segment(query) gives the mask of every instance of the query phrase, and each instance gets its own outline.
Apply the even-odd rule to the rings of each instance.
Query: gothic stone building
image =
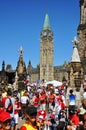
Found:
[[[30,77],[31,82],[36,82],[39,78],[42,81],[44,78],[46,81],[51,80],[57,80],[62,81],[64,79],[68,80],[70,77],[71,70],[74,71],[74,73],[78,71],[79,73],[80,75],[81,73],[81,67],[83,70],[82,78],[83,76],[83,79],[86,74],[86,0],[80,0],[80,23],[77,30],[78,35],[78,39],[79,43],[78,42],[77,48],[79,53],[81,65],[80,64],[79,70],[75,69],[73,70],[74,66],[77,63],[72,63],[72,65],[71,65],[71,61],[69,61],[70,63],[67,64],[64,60],[64,64],[60,66],[54,66],[54,35],[52,29],[50,25],[50,22],[48,14],[45,15],[45,18],[43,27],[41,31],[40,38],[40,63],[35,69],[32,65],[30,60],[27,68],[24,62],[22,53],[23,51],[24,50],[20,49],[20,55],[19,60],[17,65],[16,70],[8,69],[10,66],[11,65],[7,65],[5,72],[5,76],[6,80],[10,81],[10,80],[9,76],[13,74],[11,82],[15,80],[16,71],[21,80],[27,76],[25,75],[29,75]],[[2,77],[4,76],[0,76],[0,80],[1,82],[3,78]],[[2,75],[3,67],[2,68],[0,75]],[[58,56],[58,51],[57,54]],[[77,67],[77,65],[75,66]],[[72,66],[72,69],[71,67]]]

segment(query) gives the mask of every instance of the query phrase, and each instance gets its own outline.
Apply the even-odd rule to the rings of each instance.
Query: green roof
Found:
[[[48,30],[46,29],[51,30],[51,28],[49,18],[48,14],[46,14],[45,17],[44,23],[43,30]]]

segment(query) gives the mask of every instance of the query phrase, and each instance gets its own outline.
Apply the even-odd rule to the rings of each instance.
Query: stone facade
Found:
[[[40,80],[44,79],[48,80],[47,81],[55,79],[54,78],[53,74],[54,76],[53,64],[53,58],[54,60],[53,55],[54,52],[53,47],[53,35],[51,31],[45,30],[47,31],[42,32],[41,35],[41,41],[40,45],[41,43],[40,54]],[[45,34],[46,32],[46,36]],[[49,35],[50,34],[52,35]]]
[[[79,43],[78,44],[78,50],[81,60],[84,70],[84,75],[86,75],[86,1],[84,0],[80,0],[80,23],[77,30]]]

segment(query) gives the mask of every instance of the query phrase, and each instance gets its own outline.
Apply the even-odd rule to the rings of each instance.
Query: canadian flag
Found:
[[[29,81],[29,75],[28,77],[27,75],[25,84],[28,85]]]

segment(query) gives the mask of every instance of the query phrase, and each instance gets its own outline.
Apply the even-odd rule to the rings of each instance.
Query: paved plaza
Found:
[[[20,117],[19,119],[18,128],[19,128],[24,124],[25,120],[23,118],[23,121]]]

